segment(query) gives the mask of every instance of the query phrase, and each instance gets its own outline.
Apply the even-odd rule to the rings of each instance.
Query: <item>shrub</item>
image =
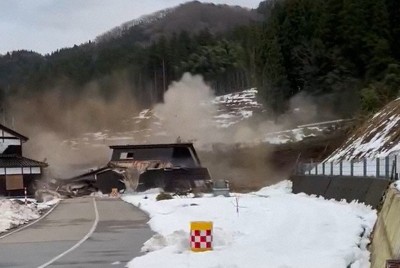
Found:
[[[157,195],[156,200],[159,201],[164,200],[173,199],[173,196],[171,194],[163,192],[161,192],[161,193]]]
[[[379,98],[378,93],[375,87],[371,86],[361,90],[361,100],[362,110],[368,114],[370,113],[374,113],[380,108],[379,105],[380,101]]]

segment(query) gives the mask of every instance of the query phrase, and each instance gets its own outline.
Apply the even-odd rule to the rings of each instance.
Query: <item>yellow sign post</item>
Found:
[[[213,236],[212,237],[213,222],[198,221],[196,222],[191,222],[190,227],[191,231],[191,235],[190,240],[191,250],[194,252],[201,252],[208,251],[212,250],[212,246]]]

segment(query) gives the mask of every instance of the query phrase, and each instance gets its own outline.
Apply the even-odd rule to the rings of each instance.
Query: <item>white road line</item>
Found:
[[[38,267],[39,268],[44,268],[48,266],[59,259],[71,252],[77,248],[83,243],[92,235],[96,228],[98,224],[99,219],[99,215],[95,198],[93,198],[93,202],[95,211],[95,220],[92,227],[88,233],[82,239],[69,249],[65,251],[59,255],[52,259],[48,262]]]
[[[21,231],[30,226],[36,223],[44,218],[48,215],[59,205],[60,201],[59,201],[48,211],[43,215],[34,221],[23,226],[2,236],[0,236],[0,239],[2,239],[11,235],[17,232]]]

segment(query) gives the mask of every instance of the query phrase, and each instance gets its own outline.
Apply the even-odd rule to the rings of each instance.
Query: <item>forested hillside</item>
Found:
[[[322,102],[333,104],[336,109],[347,114],[352,114],[359,108],[366,112],[372,112],[397,95],[400,87],[399,45],[400,35],[400,2],[396,0],[280,0],[263,3],[264,8],[270,16],[260,29],[256,57],[256,68],[259,85],[266,95],[272,106],[278,111],[285,107],[280,104],[297,93],[302,91],[315,96],[321,96]]]
[[[189,71],[203,74],[216,85],[226,91],[247,87],[250,83],[240,80],[241,84],[234,85],[235,81],[230,82],[231,78],[244,80],[242,76],[242,66],[238,65],[239,57],[238,43],[230,43],[223,37],[237,26],[247,25],[262,18],[256,11],[224,5],[204,4],[197,2],[190,2],[175,8],[159,12],[122,25],[96,38],[95,42],[90,42],[69,48],[64,48],[47,55],[42,55],[28,51],[14,51],[0,57],[0,88],[3,96],[18,95],[23,97],[57,88],[65,95],[77,95],[82,93],[83,86],[95,80],[102,94],[106,98],[113,94],[115,80],[122,76],[128,79],[128,88],[144,106],[160,101],[169,83],[180,78],[183,73]]]
[[[25,51],[10,52],[0,57],[0,88],[3,107],[10,96],[27,97],[42,92],[61,88],[62,95],[80,96],[86,84],[96,81],[104,98],[109,98],[113,93],[113,79],[122,73],[129,81],[127,88],[143,106],[162,101],[163,94],[170,82],[178,79],[186,72],[203,75],[218,94],[226,93],[256,86],[269,107],[278,114],[286,111],[290,98],[301,92],[313,98],[319,106],[335,111],[339,116],[351,116],[360,111],[370,113],[398,95],[400,86],[400,2],[395,0],[270,0],[262,2],[257,10],[193,2],[126,23],[98,37],[95,41],[70,48],[65,48],[48,55]]]

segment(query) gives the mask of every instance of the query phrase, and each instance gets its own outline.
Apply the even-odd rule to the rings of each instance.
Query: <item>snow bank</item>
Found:
[[[54,199],[47,202],[41,203],[36,203],[35,199],[29,199],[29,204],[25,205],[23,200],[18,200],[0,199],[0,234],[10,229],[26,223],[29,221],[36,219],[40,217],[41,211],[48,209],[59,201],[58,199]]]
[[[397,181],[396,181],[394,185],[395,185],[395,186],[400,192],[400,180],[399,180]]]
[[[331,268],[350,267],[354,268],[369,267],[369,253],[366,248],[369,241],[368,237],[376,220],[376,212],[363,204],[331,201],[302,194],[291,194],[291,183],[286,181],[250,194],[238,194],[230,198],[218,197],[184,198],[155,202],[156,194],[127,195],[122,198],[149,213],[151,219],[148,223],[157,234],[145,243],[142,250],[148,253],[131,261],[128,267],[203,267],[260,267],[305,268],[318,267]],[[214,221],[214,250],[206,253],[191,253],[189,246],[189,225],[191,221]],[[239,214],[236,210],[236,200],[239,205]]]
[[[27,206],[19,204],[17,201],[2,199],[4,200],[0,200],[0,233],[4,232],[9,229],[25,223],[31,220],[39,218],[40,214],[39,212],[33,204]]]
[[[56,198],[52,198],[54,199],[51,199],[45,202],[39,203],[36,204],[36,208],[41,212],[44,210],[50,209],[51,207],[55,205],[59,202],[60,202],[60,199]]]

